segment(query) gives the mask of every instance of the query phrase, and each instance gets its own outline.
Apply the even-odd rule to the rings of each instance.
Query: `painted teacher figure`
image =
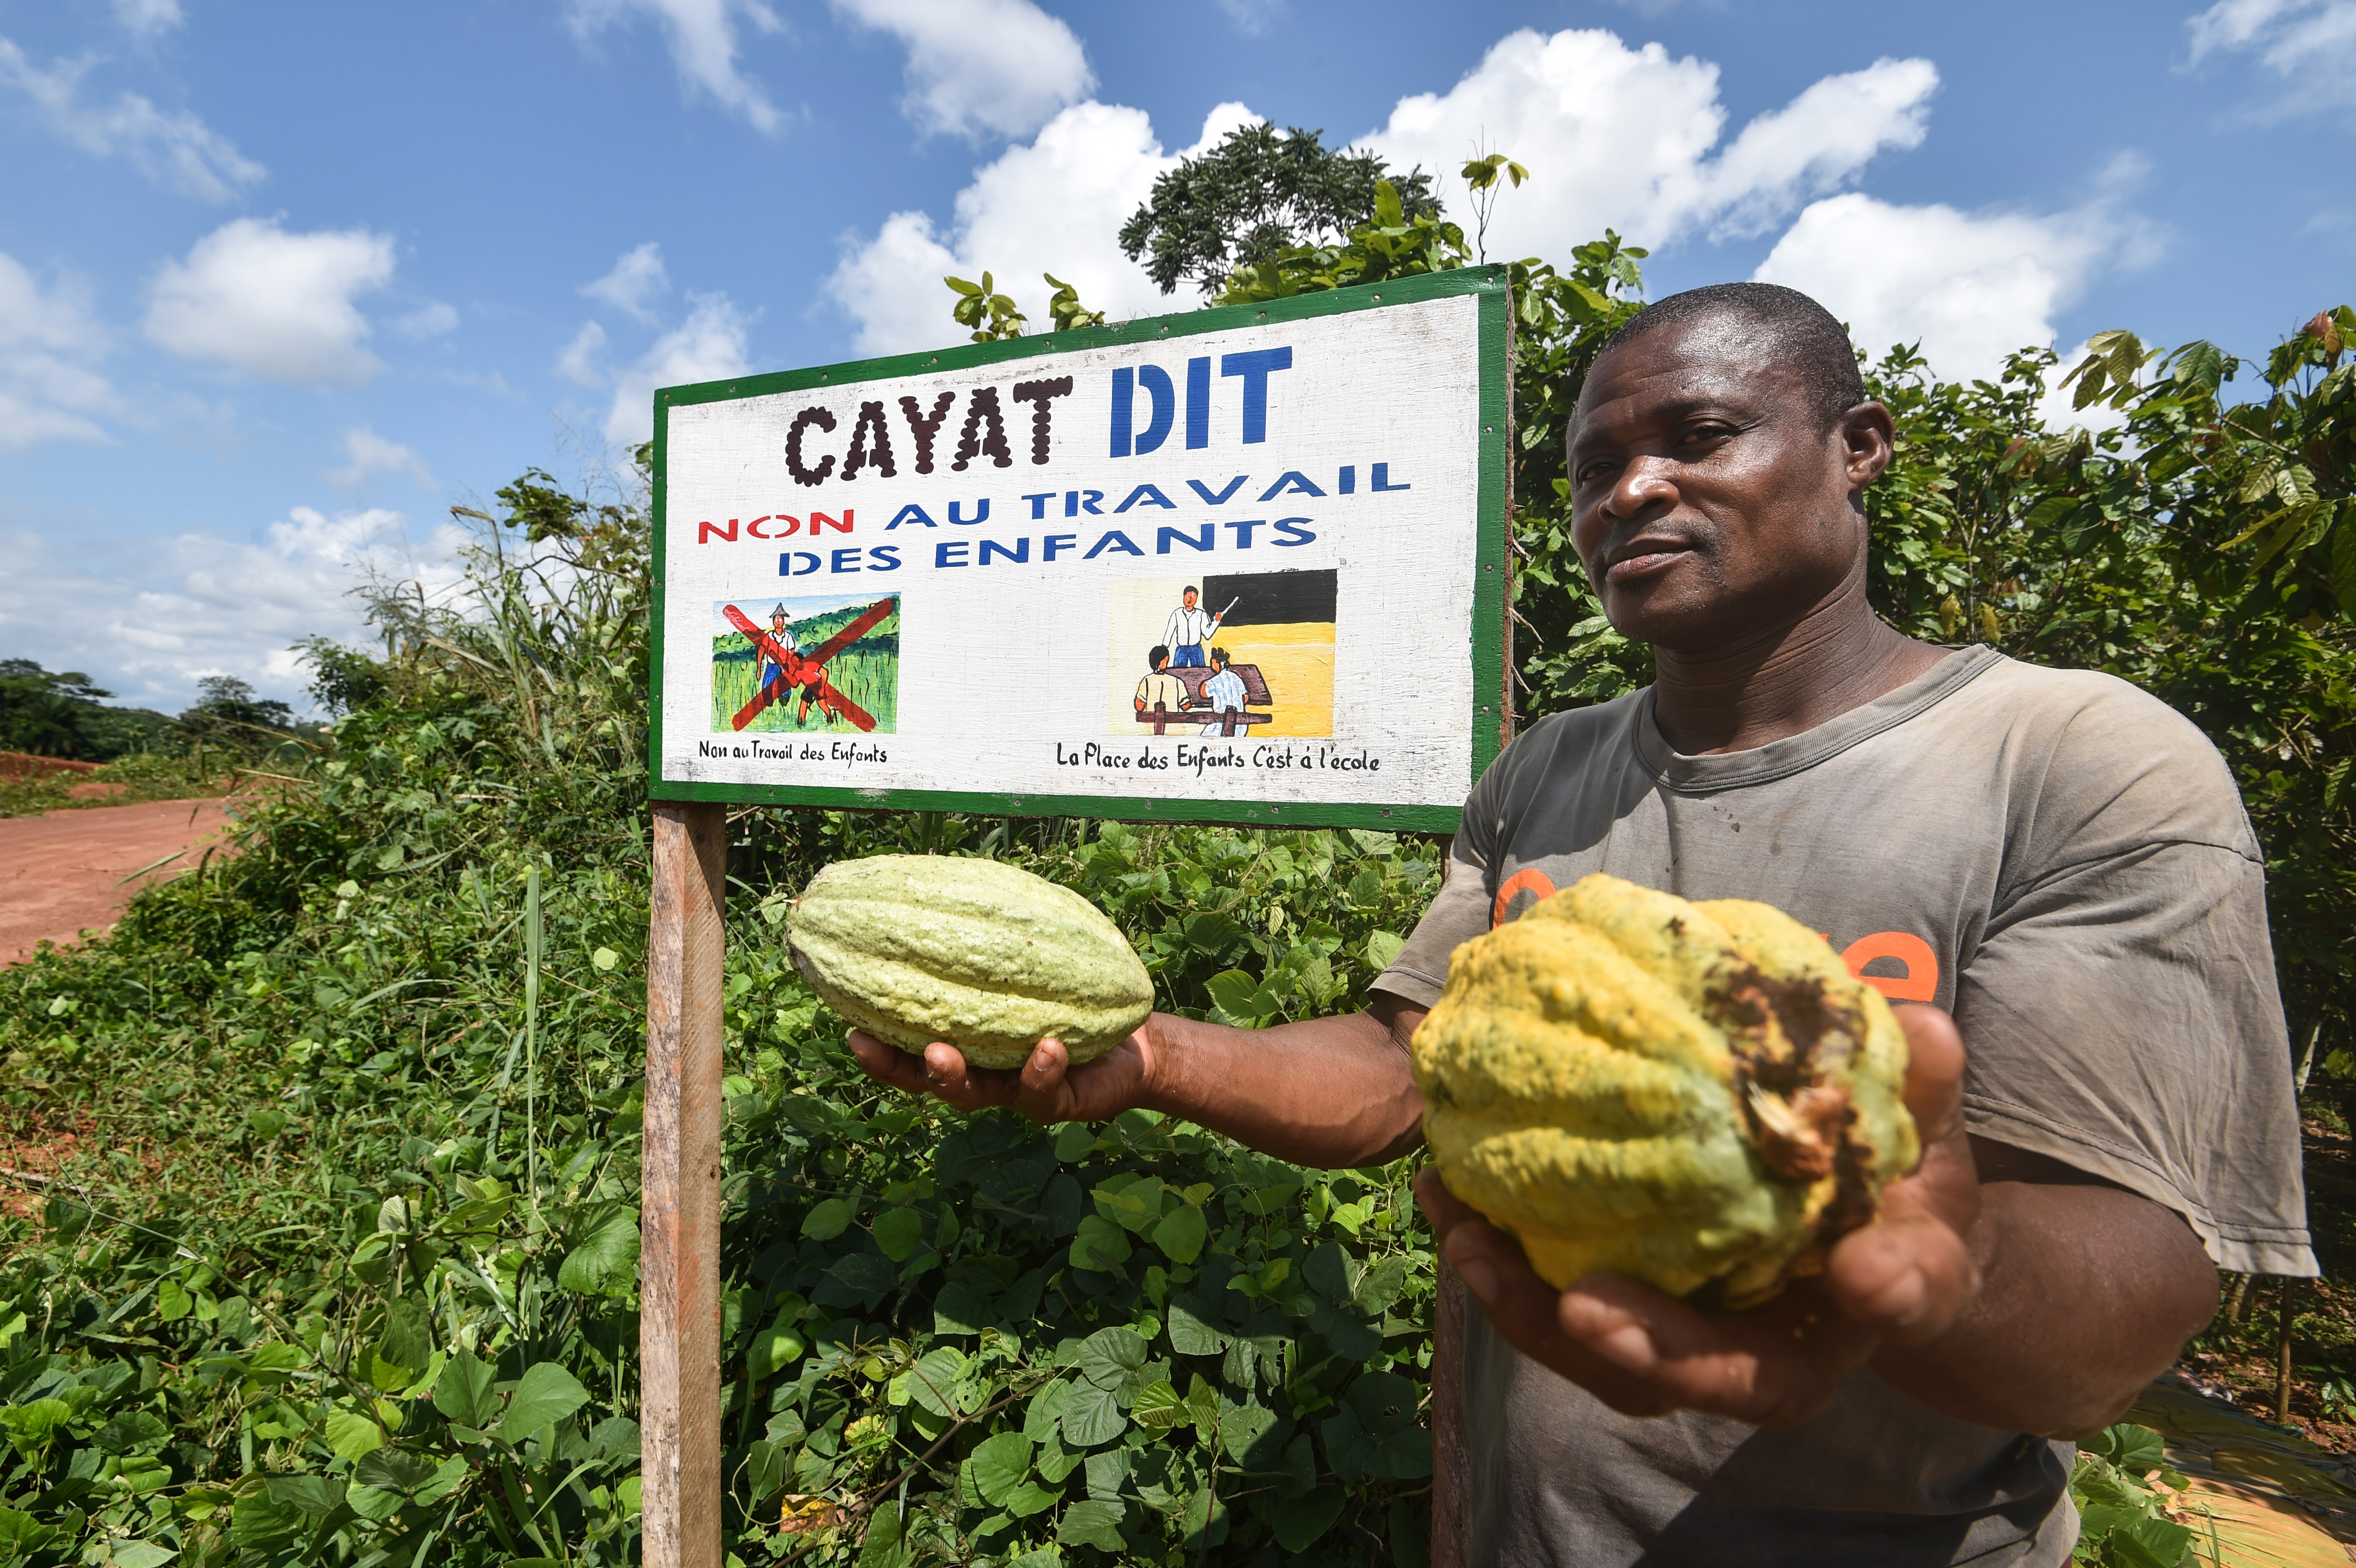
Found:
[[[1215,632],[1222,618],[1197,608],[1198,590],[1191,585],[1183,590],[1182,607],[1171,613],[1162,641],[1173,651],[1173,667],[1203,667],[1205,663],[1203,645]]]

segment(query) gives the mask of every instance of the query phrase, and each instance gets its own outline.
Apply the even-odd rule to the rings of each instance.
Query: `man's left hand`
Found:
[[[1924,1148],[1918,1168],[1883,1190],[1879,1219],[1844,1237],[1831,1251],[1823,1275],[1795,1283],[1765,1306],[1745,1312],[1702,1311],[1630,1278],[1596,1274],[1558,1293],[1533,1272],[1516,1243],[1448,1193],[1434,1168],[1421,1172],[1415,1187],[1446,1255],[1498,1331],[1525,1355],[1579,1383],[1622,1413],[1647,1416],[1690,1408],[1772,1427],[1803,1423],[1826,1407],[1841,1377],[1887,1344],[1922,1344],[1944,1334],[1977,1296],[1982,1279],[1966,1241],[1979,1215],[1980,1194],[1960,1103],[1965,1053],[1947,1013],[1923,1005],[1899,1008],[1912,1051],[1905,1093]]]

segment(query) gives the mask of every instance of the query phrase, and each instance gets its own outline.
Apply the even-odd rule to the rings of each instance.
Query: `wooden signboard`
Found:
[[[727,802],[1453,832],[1468,789],[1511,734],[1506,601],[1511,304],[1503,268],[1489,267],[1083,330],[658,391],[654,446],[655,670],[649,756],[655,811],[642,1261],[644,1552],[648,1568],[720,1568],[719,1159],[725,807]],[[1445,1563],[1460,1525],[1451,1399],[1440,1400],[1435,1492]],[[1443,1338],[1461,1307],[1444,1287]]]

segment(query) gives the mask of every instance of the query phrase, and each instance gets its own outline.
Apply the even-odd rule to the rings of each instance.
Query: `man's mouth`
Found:
[[[1692,552],[1691,547],[1678,541],[1663,539],[1639,539],[1629,543],[1612,553],[1605,573],[1607,581],[1615,583],[1632,582],[1660,575]]]

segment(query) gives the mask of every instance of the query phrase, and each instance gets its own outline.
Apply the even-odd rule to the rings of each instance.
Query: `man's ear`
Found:
[[[1860,491],[1874,483],[1887,468],[1894,454],[1894,421],[1889,410],[1879,401],[1870,400],[1857,405],[1842,416],[1836,428],[1842,446],[1847,482],[1852,491]]]

